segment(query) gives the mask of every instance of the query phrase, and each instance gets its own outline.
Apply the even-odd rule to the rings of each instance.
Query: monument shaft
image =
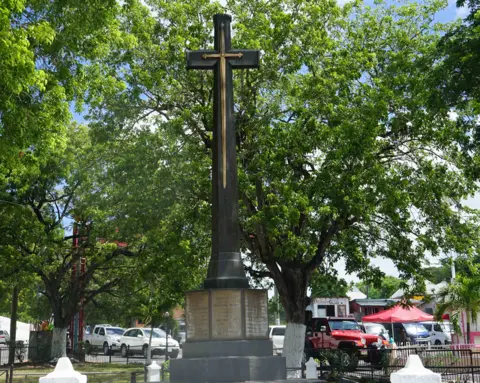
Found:
[[[232,50],[230,40],[230,15],[214,15],[215,39],[214,50],[187,52],[187,68],[214,70],[214,113],[212,191],[212,255],[203,290],[187,292],[185,301],[186,337],[182,359],[170,360],[170,380],[175,383],[227,383],[251,381],[273,381],[287,378],[285,358],[273,355],[273,345],[268,335],[267,291],[249,289],[240,255],[239,236],[236,155],[236,136],[234,128],[232,71],[236,68],[254,68],[259,66],[259,51]]]
[[[249,284],[244,271],[240,253],[238,213],[238,195],[236,153],[236,137],[234,124],[233,99],[233,84],[232,73],[233,69],[255,68],[259,67],[259,51],[249,50],[232,50],[230,29],[231,17],[227,15],[215,15],[214,19],[215,33],[214,50],[194,51],[187,51],[187,68],[191,69],[214,70],[214,111],[212,189],[212,254],[209,265],[207,277],[204,284],[204,288],[248,288]]]

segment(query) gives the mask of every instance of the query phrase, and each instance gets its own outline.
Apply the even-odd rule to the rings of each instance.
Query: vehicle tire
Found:
[[[168,354],[171,359],[176,359],[178,357],[179,353],[179,351],[172,351],[172,352]]]
[[[349,372],[355,371],[357,367],[359,361],[355,349],[337,349],[339,350],[334,350],[335,354],[328,357],[328,361],[332,368],[338,368],[343,370]]]
[[[148,345],[144,345],[142,349],[142,353],[145,359],[146,358],[147,360],[148,356]]]
[[[307,361],[315,355],[313,345],[309,342],[305,342],[302,360],[302,362],[306,363]]]
[[[310,354],[308,353],[306,349],[304,349],[302,360],[303,363],[307,363],[310,358]]]
[[[128,356],[128,352],[127,347],[124,343],[123,345],[122,343],[120,351],[121,352],[121,356],[123,357],[127,357]]]
[[[104,342],[103,347],[103,351],[104,355],[108,355],[106,356],[110,355],[110,350],[109,346],[107,342]]]
[[[438,340],[435,340],[434,344],[436,345],[440,345],[443,343],[441,341],[437,339]]]

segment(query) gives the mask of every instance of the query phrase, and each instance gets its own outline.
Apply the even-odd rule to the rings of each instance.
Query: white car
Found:
[[[420,323],[426,328],[430,335],[430,340],[431,344],[439,345],[448,344],[452,344],[452,339],[451,335],[453,331],[450,322],[437,322],[430,321]]]
[[[143,354],[144,358],[148,356],[148,345],[149,343],[151,330],[143,328],[131,328],[126,330],[120,340],[121,344],[120,352],[123,357],[127,357],[127,354]],[[151,349],[151,354],[165,354],[167,343],[166,333],[160,329],[154,329],[152,336]],[[179,353],[179,343],[169,335],[168,338],[168,356],[175,359]]]
[[[377,323],[368,322],[364,323],[361,323],[365,330],[365,333],[375,335],[381,336],[383,339],[388,341],[390,340],[390,336],[389,332],[385,327],[383,324]]]
[[[125,331],[123,328],[111,326],[112,325],[96,325],[94,329],[92,334],[85,336],[85,343],[88,343],[95,348],[101,348],[104,354],[108,355],[112,352],[120,350],[120,339]]]
[[[273,344],[273,350],[274,354],[282,354],[284,342],[286,327],[285,325],[274,325],[269,327],[269,337]]]
[[[0,344],[6,344],[8,343],[10,339],[9,334],[6,330],[0,330]]]

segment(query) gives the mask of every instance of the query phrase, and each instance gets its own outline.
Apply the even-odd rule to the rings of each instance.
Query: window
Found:
[[[101,336],[105,336],[105,329],[104,328],[100,328],[99,335]]]
[[[423,324],[424,326],[427,330],[428,331],[432,331],[432,325],[430,324]]]
[[[332,320],[334,321],[329,321],[329,325],[331,330],[360,330],[360,329],[357,322],[353,321],[348,321]]]
[[[342,317],[345,316],[346,316],[346,306],[344,305],[338,305],[338,316]]]
[[[334,317],[335,315],[335,306],[333,305],[330,305],[326,306],[326,315],[329,317]]]
[[[0,335],[4,335],[3,331],[1,329],[0,331]]]
[[[441,332],[442,332],[442,328],[441,328],[440,324],[436,323],[434,326],[434,331]]]
[[[284,336],[285,334],[285,328],[281,327],[274,327],[272,331],[272,336]]]
[[[96,329],[95,327],[94,334],[96,334],[98,335],[100,329],[98,326]]]
[[[119,328],[107,328],[107,335],[123,335],[124,331],[123,329]]]
[[[126,331],[124,334],[124,336],[132,337],[133,335],[136,331],[135,329],[131,329],[133,330]]]

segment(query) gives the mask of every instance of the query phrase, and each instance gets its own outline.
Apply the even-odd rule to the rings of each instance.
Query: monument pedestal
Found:
[[[273,355],[273,346],[268,337],[268,321],[267,306],[268,298],[266,290],[241,289],[213,289],[209,290],[191,291],[186,294],[186,317],[187,339],[184,345],[182,359],[170,360],[170,380],[175,383],[237,382],[248,381],[269,381],[286,379],[286,367],[285,358]]]

